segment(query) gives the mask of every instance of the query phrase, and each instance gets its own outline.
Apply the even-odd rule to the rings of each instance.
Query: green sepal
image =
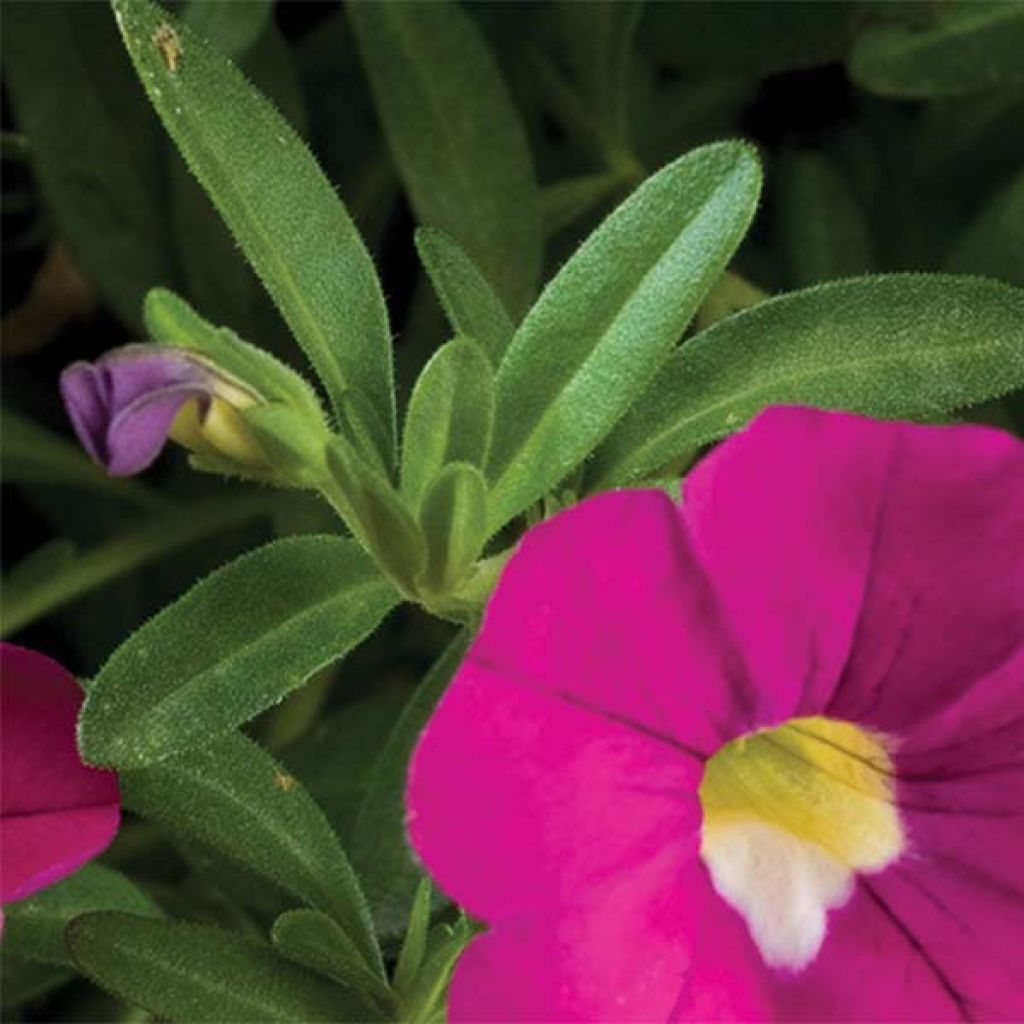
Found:
[[[382,569],[407,596],[415,596],[416,581],[425,564],[426,550],[420,529],[401,497],[387,481],[361,460],[353,449],[341,437],[333,437],[327,446],[327,467],[331,482],[325,493],[354,535]]]
[[[409,917],[409,922],[396,965],[393,978],[393,987],[399,998],[404,1000],[408,998],[421,970],[426,953],[433,889],[429,879],[423,878],[417,887]]]
[[[467,576],[488,538],[487,487],[481,471],[469,463],[455,462],[445,466],[430,484],[420,506],[419,522],[427,547],[427,561],[419,581],[420,589],[424,594],[443,599]]]
[[[217,366],[244,383],[268,401],[282,402],[307,416],[314,422],[324,422],[324,415],[320,402],[313,389],[298,373],[265,351],[243,340],[230,328],[214,326],[194,310],[183,298],[164,288],[156,288],[147,292],[143,313],[146,328],[153,340],[159,343],[200,353]]]
[[[494,419],[494,379],[491,365],[482,348],[471,338],[459,336],[442,346],[425,366],[415,385],[406,416],[403,435],[401,477],[403,493],[413,508],[418,507],[428,486],[447,463],[463,462],[482,467],[488,451]]]

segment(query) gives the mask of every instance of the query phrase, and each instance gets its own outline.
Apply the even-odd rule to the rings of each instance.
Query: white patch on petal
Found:
[[[744,917],[766,964],[800,971],[816,957],[825,936],[827,911],[846,903],[853,890],[853,871],[819,846],[765,822],[753,819],[704,828],[701,856],[709,870],[717,893]]]

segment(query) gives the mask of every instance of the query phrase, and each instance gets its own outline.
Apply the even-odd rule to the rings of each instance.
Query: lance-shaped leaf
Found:
[[[181,1021],[312,1022],[363,1020],[364,1008],[342,988],[277,955],[269,948],[213,926],[160,921],[119,913],[97,913],[80,916],[68,927],[68,940],[75,963],[85,975],[129,1004],[147,1009],[159,1019]]]
[[[1003,0],[973,0],[969,3],[942,5],[924,25],[882,25],[864,32],[856,41],[848,57],[847,66],[853,80],[865,88],[882,95],[915,98],[969,94],[1024,81],[1024,65],[1020,59],[1024,48],[1024,5]]]
[[[488,465],[491,526],[495,530],[553,486],[595,447],[658,369],[729,260],[751,220],[759,193],[760,171],[755,153],[743,143],[726,142],[694,150],[648,179],[604,221],[549,284],[517,332],[498,373],[495,432]]]
[[[516,316],[522,313],[532,299],[540,270],[541,232],[539,199],[525,132],[494,59],[467,10],[451,0],[428,3],[368,3],[355,1],[347,7],[388,140],[420,222],[446,230],[466,251]]]
[[[121,873],[98,864],[87,864],[73,875],[36,893],[30,898],[6,907],[4,913],[4,948],[20,956],[45,963],[70,965],[71,961],[65,941],[65,927],[75,917],[91,911],[117,910],[143,916],[162,917],[162,912],[152,899]]]
[[[479,345],[469,338],[457,337],[440,348],[420,374],[411,397],[404,427],[401,475],[403,492],[413,507],[417,506],[431,481],[445,464],[459,461],[482,467],[490,441],[494,412],[494,384],[491,366]]]
[[[195,33],[148,0],[115,0],[114,9],[127,47],[149,97],[188,164],[210,196],[324,382],[338,416],[342,415],[346,390],[353,389],[367,401],[361,412],[386,461],[391,462],[394,439],[394,407],[390,335],[384,302],[372,262],[348,214],[304,144],[271,104],[252,88],[241,73]]]
[[[352,861],[372,908],[378,930],[389,935],[401,934],[408,921],[411,906],[423,875],[408,845],[405,830],[404,793],[409,760],[418,737],[464,655],[471,639],[471,632],[464,628],[453,639],[411,697],[376,760],[356,821],[351,849]]]
[[[446,233],[438,229],[419,228],[415,236],[416,248],[446,315],[454,331],[476,340],[484,350],[495,368],[499,365],[514,333],[514,326],[502,302],[462,248]]]
[[[783,296],[758,305],[714,325],[680,348],[597,453],[588,478],[591,490],[615,486],[650,471],[695,447],[736,430],[768,404],[800,404],[853,411],[881,417],[930,416],[998,396],[1024,384],[1024,291],[983,279],[942,275],[892,275],[840,281]]]
[[[274,923],[271,937],[274,945],[282,955],[338,982],[351,990],[364,994],[368,1001],[367,1016],[373,1019],[393,1019],[393,1015],[380,1012],[393,1007],[394,998],[383,971],[375,972],[368,969],[358,950],[347,933],[332,918],[313,910],[300,909],[283,913]]]
[[[367,970],[382,972],[381,958],[365,901],[342,847],[322,813],[300,784],[271,757],[249,739],[233,732],[203,750],[187,752],[142,769],[120,773],[124,804],[140,816],[161,824],[183,838],[199,842],[274,883],[337,920],[360,953]]]
[[[122,768],[137,767],[204,742],[240,724],[276,702],[320,668],[344,654],[370,632],[397,601],[397,595],[354,541],[332,536],[306,536],[277,541],[255,550],[207,577],[182,598],[149,621],[111,656],[91,685],[80,719],[80,747],[87,761]]]

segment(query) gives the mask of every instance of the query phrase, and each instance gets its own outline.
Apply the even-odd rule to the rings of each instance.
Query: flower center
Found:
[[[780,726],[741,737],[724,745],[707,763],[699,792],[703,813],[701,854],[719,894],[745,918],[754,940],[768,965],[801,969],[815,958],[825,937],[827,909],[842,905],[852,893],[854,872],[878,872],[897,859],[905,844],[900,818],[893,802],[892,763],[882,738],[852,724],[822,717],[795,718]]]

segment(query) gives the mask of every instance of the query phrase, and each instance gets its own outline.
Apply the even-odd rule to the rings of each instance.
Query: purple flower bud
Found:
[[[60,378],[60,391],[76,434],[90,457],[114,476],[128,476],[146,469],[157,457],[169,436],[178,439],[194,450],[221,451],[224,446],[204,434],[203,426],[212,415],[223,434],[223,421],[229,417],[234,428],[232,456],[254,450],[238,432],[237,409],[255,404],[256,397],[220,373],[212,364],[185,350],[162,346],[138,344],[112,350],[95,363],[77,362],[65,369]]]

